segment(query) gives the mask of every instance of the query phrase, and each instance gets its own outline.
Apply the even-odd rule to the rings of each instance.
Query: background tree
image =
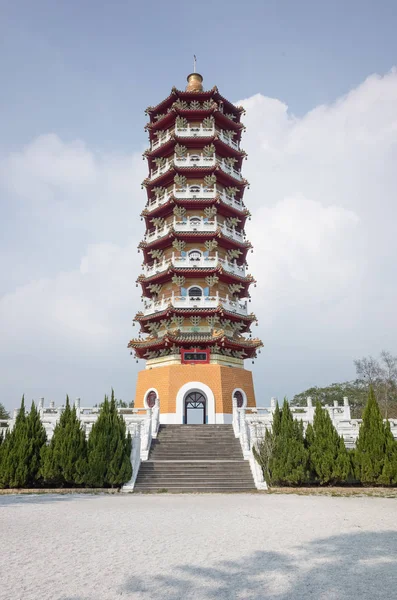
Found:
[[[131,478],[132,470],[130,459],[131,449],[131,435],[126,436],[126,426],[123,417],[118,414],[113,389],[110,400],[106,397],[101,407],[99,416],[92,428],[88,441],[88,458],[87,483],[93,487],[102,487],[122,485]]]
[[[348,397],[352,418],[360,418],[368,396],[368,387],[366,383],[360,380],[338,383],[334,383],[329,386],[321,387],[314,386],[294,396],[291,404],[295,406],[306,406],[307,401],[307,397],[311,397],[314,403],[320,402],[322,406],[328,405],[332,406],[335,400],[339,405],[343,404],[343,398]]]
[[[327,410],[322,407],[320,402],[317,402],[314,415],[313,426],[308,427],[306,434],[307,445],[309,452],[311,469],[313,470],[315,478],[321,485],[326,485],[346,482],[350,471],[350,460],[343,440],[338,434],[334,426]]]
[[[48,446],[44,446],[42,452],[42,459],[41,474],[45,482],[51,485],[72,487],[84,483],[87,469],[87,445],[84,431],[80,421],[77,417],[75,407],[71,408],[68,395],[65,407],[55,428],[53,436]]]
[[[362,358],[354,361],[358,377],[368,392],[370,386],[372,386],[382,414],[385,418],[397,416],[397,357],[392,355],[390,352],[383,350],[380,354],[379,360],[371,356]]]
[[[394,451],[396,442],[392,438],[389,424],[384,425],[379,408],[372,385],[369,391],[368,401],[363,413],[363,420],[361,424],[354,454],[355,468],[355,473],[358,480],[365,485],[373,485],[384,484],[388,473],[392,484],[393,472]]]
[[[294,396],[292,404],[298,406],[305,406],[309,395],[315,402],[319,401],[323,406],[327,404],[332,405],[335,400],[341,405],[344,397],[348,397],[351,410],[352,418],[361,418],[368,396],[369,386],[372,385],[381,410],[381,414],[386,418],[397,418],[397,356],[393,356],[390,352],[383,350],[378,359],[371,356],[362,358],[354,361],[357,376],[356,380],[333,384],[323,387],[314,386]]]
[[[2,403],[0,403],[0,419],[2,419],[6,420],[10,419],[10,416],[8,411],[7,411]]]

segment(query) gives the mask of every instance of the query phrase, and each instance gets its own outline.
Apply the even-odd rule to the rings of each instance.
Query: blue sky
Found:
[[[245,200],[255,216],[247,230],[256,250],[249,260],[258,281],[252,305],[260,320],[259,334],[266,343],[255,369],[259,404],[267,404],[271,395],[292,395],[314,384],[326,384],[354,377],[353,358],[387,349],[397,354],[394,274],[397,177],[397,97],[395,3],[391,1],[279,2],[100,2],[0,1],[0,201],[2,212],[0,227],[0,348],[3,370],[0,382],[0,399],[12,408],[24,391],[28,399],[43,396],[61,402],[66,392],[94,403],[112,384],[123,399],[133,398],[136,372],[126,349],[139,299],[134,283],[142,261],[135,248],[143,234],[139,214],[146,197],[139,187],[147,168],[140,155],[147,144],[144,109],[166,97],[173,85],[183,89],[195,53],[206,89],[216,84],[223,95],[234,101],[245,101],[247,131],[242,145],[250,156],[243,169],[252,184]]]
[[[172,85],[182,86],[192,67],[192,55],[197,54],[199,67],[209,86],[215,84],[231,99],[248,97],[258,92],[284,100],[294,114],[301,115],[316,105],[329,102],[358,84],[370,73],[388,71],[393,65],[397,52],[395,29],[395,5],[394,1],[338,0],[331,2],[305,1],[250,1],[243,3],[233,1],[167,2],[149,2],[127,1],[101,2],[86,0],[69,2],[2,0],[1,5],[1,56],[2,87],[0,114],[1,146],[24,143],[45,131],[54,131],[66,139],[82,138],[91,144],[110,149],[132,149],[145,143],[143,108],[163,97]]]

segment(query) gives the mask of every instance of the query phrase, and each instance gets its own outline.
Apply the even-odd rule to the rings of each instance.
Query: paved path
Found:
[[[70,496],[0,496],[0,547],[1,563],[0,600],[112,600],[120,598],[153,599],[215,599],[340,600],[369,600],[397,598],[397,500],[366,497],[358,498],[316,497],[251,494],[243,495],[213,495]]]

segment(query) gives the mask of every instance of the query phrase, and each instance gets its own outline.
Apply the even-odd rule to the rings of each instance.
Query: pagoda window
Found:
[[[189,157],[191,162],[199,162],[200,160],[200,155],[196,154],[191,154]]]
[[[196,262],[196,261],[200,261],[202,257],[202,252],[199,250],[193,250],[188,253],[188,255],[189,261]]]
[[[242,390],[238,389],[233,391],[233,397],[236,402],[237,408],[243,408],[247,403],[247,399],[246,395]]]
[[[190,224],[193,226],[199,226],[201,223],[201,218],[196,216],[192,216],[194,217],[190,217]]]
[[[192,185],[189,187],[189,191],[192,193],[200,193],[200,189],[201,189],[199,185]]]
[[[200,298],[203,296],[203,292],[202,288],[197,286],[193,286],[188,289],[188,294],[189,298]]]

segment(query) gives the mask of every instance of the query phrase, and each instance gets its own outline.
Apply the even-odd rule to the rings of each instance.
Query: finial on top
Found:
[[[202,87],[203,78],[200,74],[196,72],[197,62],[197,58],[195,54],[193,57],[193,64],[194,68],[193,73],[189,74],[187,78],[188,84],[186,87],[186,91],[193,92],[199,92],[203,91],[203,85]]]

